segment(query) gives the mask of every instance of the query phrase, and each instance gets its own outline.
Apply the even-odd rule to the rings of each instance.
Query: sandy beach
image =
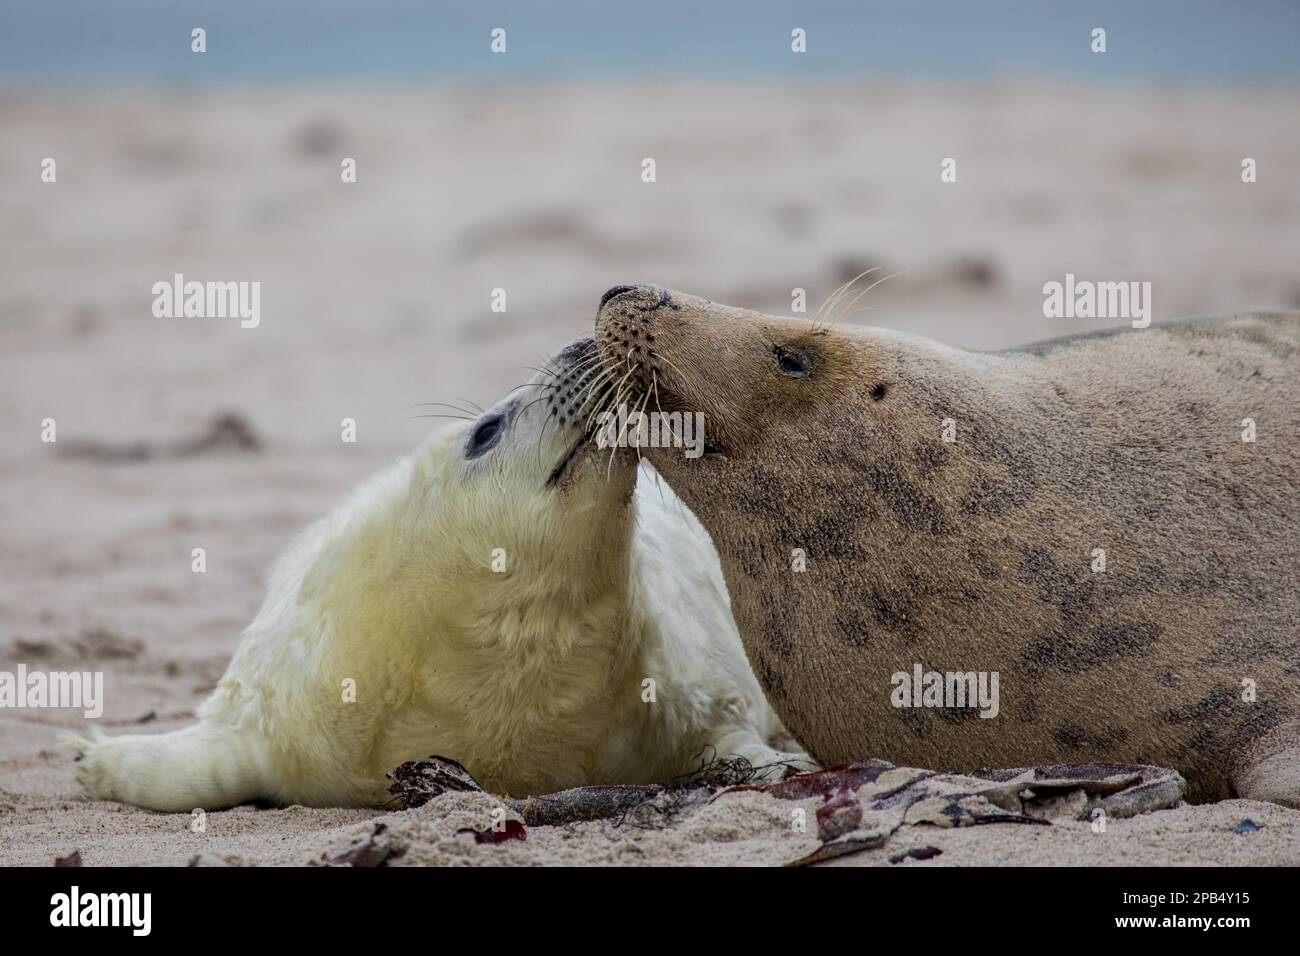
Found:
[[[218,678],[262,598],[266,569],[296,532],[437,425],[416,402],[495,401],[564,341],[590,331],[600,292],[619,283],[650,282],[774,314],[790,314],[793,288],[805,289],[811,310],[840,283],[873,266],[890,277],[846,321],[904,330],[986,350],[1115,324],[1111,321],[1043,318],[1043,285],[1066,275],[1151,282],[1154,320],[1255,308],[1300,308],[1300,125],[1300,91],[1102,90],[1059,86],[664,83],[347,92],[0,93],[0,598],[0,668],[103,671],[105,733],[163,732],[185,726]],[[494,797],[452,793],[411,811],[240,808],[207,814],[204,833],[191,832],[191,819],[86,799],[57,733],[86,726],[75,710],[0,709],[0,864],[45,866],[76,851],[85,864],[304,864],[331,860],[383,824],[389,864],[784,864],[810,851],[815,837],[790,830],[788,802],[757,793],[732,793],[657,830],[598,822],[529,830],[527,840],[482,845],[457,830],[486,826]],[[829,865],[1300,864],[1300,812],[1236,800],[1156,811],[1094,830],[1086,823],[902,828],[884,847],[840,858]],[[151,286],[174,276],[261,281],[261,320],[155,318]],[[940,161],[957,158],[957,182],[940,183]],[[339,181],[343,158],[356,159],[357,182]],[[57,160],[57,182],[41,182],[42,158]],[[1255,159],[1259,181],[1242,183],[1242,158]],[[657,182],[641,182],[643,158],[656,159]],[[206,550],[206,573],[191,572],[192,549]],[[57,422],[57,443],[42,442],[43,420]],[[357,441],[340,441],[345,418],[356,420]],[[496,288],[508,293],[505,313],[489,308]]]

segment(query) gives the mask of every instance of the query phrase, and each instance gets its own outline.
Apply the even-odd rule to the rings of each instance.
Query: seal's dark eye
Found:
[[[798,378],[804,378],[809,376],[810,372],[809,364],[805,357],[798,353],[786,349],[780,346],[774,346],[774,354],[781,372],[789,377]]]
[[[466,451],[466,458],[474,458],[486,451],[495,444],[504,429],[504,416],[498,414],[486,418],[477,425],[471,435]]]

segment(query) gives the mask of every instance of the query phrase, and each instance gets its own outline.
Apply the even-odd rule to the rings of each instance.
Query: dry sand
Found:
[[[986,349],[1112,323],[1042,318],[1042,283],[1065,276],[1152,281],[1156,319],[1261,306],[1300,307],[1300,202],[1299,92],[1128,92],[1022,87],[758,86],[652,83],[628,87],[313,93],[0,95],[0,666],[104,671],[107,733],[183,727],[219,675],[261,598],[264,571],[293,534],[436,423],[405,409],[421,401],[495,400],[562,341],[588,331],[600,291],[621,282],[650,281],[740,305],[786,314],[793,286],[806,288],[812,304],[861,268],[907,271],[871,294],[872,312],[847,319],[900,328]],[[74,711],[0,711],[0,863],[44,865],[76,849],[87,863],[309,862],[373,830],[372,811],[244,808],[208,815],[205,834],[190,833],[189,819],[85,800],[55,733],[85,723]],[[487,796],[444,797],[417,811],[380,816],[407,863],[776,863],[799,855],[786,805],[760,794],[729,797],[664,832],[597,824],[530,832],[526,843],[479,845],[454,831],[488,812]],[[921,866],[951,863],[1300,863],[1300,813],[1235,800],[1150,814],[1093,834],[1086,824],[905,830],[894,842],[944,850]],[[150,286],[178,271],[191,278],[262,281],[262,325],[245,330],[234,320],[154,319]],[[240,414],[262,439],[262,450],[108,464],[59,454],[79,440],[119,443],[185,440],[226,409]],[[888,863],[894,844],[837,863]],[[939,161],[958,158],[958,183],[939,184]],[[339,182],[340,157],[357,158],[359,182]],[[1241,157],[1257,159],[1259,183],[1240,182]],[[45,417],[58,420],[58,446],[39,441]],[[57,159],[58,183],[40,183],[40,160]],[[508,312],[489,311],[492,288],[508,289]],[[207,574],[190,573],[193,547],[207,549]],[[659,182],[642,184],[640,161],[655,157]],[[342,418],[358,421],[358,442],[339,441]],[[1245,817],[1265,828],[1234,833]]]

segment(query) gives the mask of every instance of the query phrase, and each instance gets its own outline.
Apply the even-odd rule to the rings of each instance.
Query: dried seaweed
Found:
[[[790,801],[823,799],[816,812],[818,848],[788,865],[805,865],[866,849],[882,847],[902,826],[966,827],[998,822],[1050,827],[1052,819],[1088,819],[1099,809],[1118,818],[1178,804],[1186,786],[1176,771],[1144,766],[1100,763],[986,770],[964,775],[897,766],[876,758],[809,773],[796,773],[774,783],[754,783],[760,769],[742,758],[701,758],[698,768],[664,784],[584,786],[528,798],[502,800],[523,820],[509,822],[505,831],[471,831],[479,843],[523,838],[528,826],[560,826],[599,820],[613,821],[614,827],[662,828],[689,809],[733,793],[751,791]],[[468,770],[450,758],[434,756],[425,761],[404,763],[392,773],[390,791],[399,810],[415,808],[446,792],[484,792]],[[938,854],[925,847],[891,860],[926,859]]]

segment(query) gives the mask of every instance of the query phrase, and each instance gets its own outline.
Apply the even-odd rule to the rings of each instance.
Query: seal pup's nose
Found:
[[[596,350],[595,340],[590,336],[585,336],[574,340],[564,347],[557,357],[561,362],[567,365],[575,364],[594,354]]]

